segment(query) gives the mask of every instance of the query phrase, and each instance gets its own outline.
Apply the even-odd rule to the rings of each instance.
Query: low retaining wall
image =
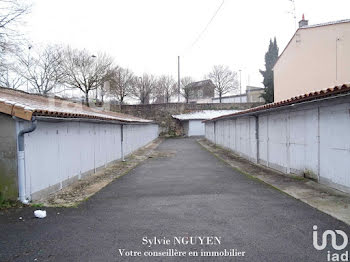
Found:
[[[238,116],[213,122],[206,122],[206,138],[211,141],[221,146],[229,149],[249,160],[286,173],[292,173],[309,177],[317,180],[322,183],[346,192],[350,192],[350,177],[347,165],[350,160],[350,97],[339,97],[322,101],[316,101],[306,104],[296,104],[291,107],[284,107],[266,112],[257,112],[252,116]]]
[[[64,121],[66,122],[54,122],[38,121],[37,128],[34,132],[25,135],[25,159],[26,181],[26,198],[35,200],[60,189],[74,181],[84,176],[91,174],[113,162],[121,158],[121,124]],[[124,154],[126,155],[131,153],[158,137],[158,126],[155,124],[135,124],[131,125],[124,125],[123,129],[124,147]]]
[[[136,116],[142,118],[155,120],[159,126],[161,134],[183,135],[184,131],[180,121],[172,118],[172,115],[187,113],[195,111],[206,110],[227,110],[232,109],[241,110],[250,108],[263,104],[261,103],[207,103],[203,104],[191,103],[164,103],[162,104],[153,104],[125,105],[111,105],[110,110]]]

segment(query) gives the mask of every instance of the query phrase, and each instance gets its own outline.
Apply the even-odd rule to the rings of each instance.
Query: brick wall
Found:
[[[263,104],[261,103],[209,103],[205,104],[191,103],[185,104],[187,103],[162,103],[164,104],[130,105],[111,105],[111,110],[128,114],[144,118],[149,119],[155,120],[158,124],[160,128],[161,135],[165,134],[178,135],[183,135],[183,129],[181,123],[177,120],[172,118],[172,115],[192,112],[202,110],[229,110],[231,109],[242,110],[254,107]]]

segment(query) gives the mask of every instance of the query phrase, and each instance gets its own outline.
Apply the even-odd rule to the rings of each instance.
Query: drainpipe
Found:
[[[124,155],[124,141],[123,136],[124,130],[123,132],[124,126],[122,123],[121,128],[121,158],[123,162],[125,162]]]
[[[19,131],[17,140],[18,142],[17,162],[18,168],[18,181],[19,195],[19,199],[22,203],[27,204],[28,204],[28,200],[26,198],[26,194],[25,189],[26,191],[25,184],[25,161],[24,140],[24,134],[32,132],[36,129],[37,125],[37,120],[33,117],[31,121],[31,126],[22,130]]]

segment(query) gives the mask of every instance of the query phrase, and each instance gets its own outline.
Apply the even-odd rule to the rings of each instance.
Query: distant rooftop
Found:
[[[194,88],[203,87],[201,86],[209,85],[213,85],[212,81],[209,79],[205,80],[199,81],[196,82],[193,82],[187,85],[187,87]]]
[[[301,29],[308,28],[310,28],[324,26],[338,24],[342,23],[346,23],[350,22],[350,19],[342,19],[344,20],[340,20],[328,22],[316,24],[310,25],[306,25],[301,27]]]
[[[225,115],[236,113],[240,111],[241,110],[201,110],[203,111],[198,111],[185,114],[173,115],[171,116],[179,120],[206,120]]]

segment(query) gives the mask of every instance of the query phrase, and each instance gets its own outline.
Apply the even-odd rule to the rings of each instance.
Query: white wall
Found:
[[[215,126],[214,122],[205,122],[205,136],[207,140],[208,138],[208,140],[213,142],[214,144],[215,142],[215,135],[214,128]]]
[[[150,124],[146,125],[140,124],[142,125],[124,125],[124,152],[126,155],[131,153],[155,139],[158,135],[158,126],[156,125]]]
[[[225,148],[229,149],[233,151],[237,154],[244,157],[256,162],[256,150],[255,127],[255,117],[242,117],[244,118],[239,118],[227,120],[222,120],[214,122],[206,122],[206,133],[205,135],[207,139]]]
[[[205,134],[205,126],[203,122],[202,124],[202,120],[189,120],[188,123],[189,123],[188,128],[188,136],[204,136]]]
[[[243,116],[228,120],[219,120],[215,122],[206,122],[205,135],[207,139],[221,146],[225,147],[250,160],[286,173],[302,174],[306,172],[317,177],[320,182],[350,193],[350,172],[347,164],[350,160],[350,98],[338,98],[332,100],[312,103],[308,105],[296,106],[278,111],[270,111],[270,113],[259,114],[257,120],[255,116]],[[256,121],[258,121],[258,128],[256,128]],[[258,131],[258,140],[256,137]]]
[[[26,180],[26,188],[27,198],[35,197],[36,193],[46,190],[53,191],[62,188],[70,178],[78,178],[82,175],[93,172],[98,168],[106,166],[108,163],[121,158],[121,125],[117,124],[80,122],[50,122],[38,121],[37,128],[34,132],[25,135],[25,158]],[[140,125],[124,125],[124,151],[125,155],[129,154],[158,137],[158,126],[154,124],[144,124]],[[21,129],[25,125],[21,123]]]
[[[246,103],[247,101],[247,96],[245,95],[240,96],[242,97],[236,97],[238,96],[232,97],[222,97],[222,101],[221,102],[224,103],[241,103],[239,102]],[[216,97],[212,99],[212,102],[215,103],[220,103],[220,100],[219,97]]]

